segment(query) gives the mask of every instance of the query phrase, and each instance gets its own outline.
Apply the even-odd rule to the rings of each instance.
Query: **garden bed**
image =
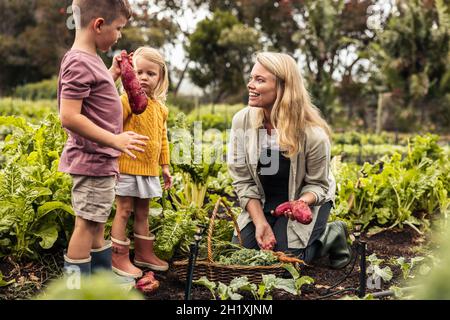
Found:
[[[54,252],[48,253],[38,261],[33,263],[28,262],[18,263],[9,258],[3,258],[0,262],[0,270],[3,274],[6,281],[14,279],[15,283],[0,289],[0,299],[29,299],[39,293],[51,279],[61,274],[62,262],[62,250],[54,250]],[[410,258],[417,255],[417,248],[424,244],[425,239],[412,229],[406,228],[400,231],[386,231],[370,237],[363,235],[361,239],[367,242],[367,256],[374,253],[380,258],[387,260],[398,257]],[[282,291],[276,291],[272,297],[276,300],[312,300],[317,299],[326,294],[329,287],[351,270],[352,264],[341,270],[333,270],[326,267],[326,260],[322,259],[313,265],[306,267],[301,271],[301,275],[307,275],[314,279],[316,283],[302,287],[302,296],[295,296]],[[175,274],[170,271],[166,273],[156,273],[156,277],[160,280],[160,288],[153,294],[145,298],[149,300],[184,300],[185,284],[177,280]],[[332,291],[347,288],[357,288],[359,284],[358,263],[348,278]],[[200,299],[207,300],[213,299],[210,293],[205,287],[194,286],[192,292],[192,299],[196,300]],[[402,280],[400,267],[390,266],[393,272],[393,279],[388,283],[383,284],[381,290],[387,290],[391,285],[400,285]],[[343,293],[329,298],[336,299],[348,293]]]

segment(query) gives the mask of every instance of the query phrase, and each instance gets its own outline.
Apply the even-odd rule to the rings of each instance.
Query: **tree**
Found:
[[[229,0],[225,1],[213,0],[209,2],[211,9],[231,7],[231,12],[243,23],[253,27],[262,33],[264,49],[290,53],[299,59],[315,104],[323,111],[326,117],[331,118],[340,97],[345,98],[347,93],[345,86],[359,84],[360,64],[361,57],[357,54],[373,40],[374,34],[370,30],[367,23],[369,17],[375,13],[368,10],[377,1],[371,0],[282,0],[275,1],[263,0]],[[348,101],[342,98],[343,103]],[[353,90],[356,94],[359,90]]]
[[[194,65],[189,71],[190,77],[195,84],[202,88],[210,90],[213,96],[213,102],[221,101],[225,97],[242,91],[245,87],[245,81],[244,77],[249,71],[252,66],[252,55],[260,48],[259,43],[259,35],[257,31],[238,22],[237,18],[229,13],[221,11],[216,11],[212,19],[207,18],[199,23],[196,30],[189,37],[189,43],[186,47],[189,59],[193,61]]]
[[[298,45],[292,39],[292,35],[300,29],[295,16],[296,11],[302,7],[304,0],[283,0],[279,1],[267,0],[225,0],[212,0],[208,2],[211,11],[220,10],[227,11],[231,11],[238,19],[242,23],[252,27],[260,31],[264,36],[262,40],[267,48],[282,51],[294,52]]]
[[[66,13],[66,7],[70,1],[60,0],[34,0],[30,1],[18,0],[16,1],[0,1],[0,94],[5,93],[17,85],[40,80],[55,74],[57,71],[59,59],[63,51],[61,48],[72,38],[66,26],[66,19],[62,18]]]
[[[447,129],[450,125],[450,30],[449,1],[440,0],[430,1],[413,0],[411,1],[398,1],[395,14],[391,16],[385,29],[381,31],[377,41],[371,45],[370,52],[374,63],[378,68],[372,79],[373,82],[381,83],[380,92],[388,93],[390,98],[398,100],[404,112],[408,110],[407,117],[408,128],[412,129],[410,120],[415,120],[422,124],[437,123]]]

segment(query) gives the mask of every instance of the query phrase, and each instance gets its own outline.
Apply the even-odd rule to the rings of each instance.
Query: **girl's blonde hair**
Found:
[[[152,98],[160,102],[165,102],[167,98],[167,94],[169,86],[169,80],[167,67],[164,58],[159,51],[153,48],[147,47],[140,47],[134,52],[133,59],[133,64],[136,66],[137,59],[140,57],[159,65],[161,69],[160,78],[157,85],[154,90]]]
[[[319,109],[312,104],[310,96],[305,87],[303,78],[301,75],[295,60],[287,54],[271,52],[262,52],[257,55],[256,60],[271,73],[275,75],[277,79],[276,83],[277,97],[272,109],[270,122],[277,129],[278,135],[278,142],[281,148],[286,150],[285,155],[291,157],[300,152],[302,147],[300,142],[304,140],[306,127],[311,126],[317,126],[322,128],[330,138],[331,134],[331,129],[327,123],[322,117]],[[263,124],[264,118],[264,111],[260,109],[257,116],[255,125],[259,127]]]

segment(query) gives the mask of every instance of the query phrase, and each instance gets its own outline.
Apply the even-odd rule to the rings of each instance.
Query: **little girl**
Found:
[[[154,253],[153,249],[154,235],[149,233],[148,216],[150,198],[163,196],[159,178],[159,165],[161,166],[165,189],[169,189],[172,185],[172,178],[169,171],[169,163],[170,163],[166,121],[168,116],[168,109],[164,104],[169,85],[167,68],[163,57],[157,50],[146,47],[141,47],[133,54],[133,64],[140,83],[149,98],[147,109],[140,115],[133,114],[126,94],[121,96],[123,110],[124,132],[131,131],[150,137],[145,148],[145,152],[138,155],[134,160],[123,155],[119,159],[120,176],[116,188],[116,213],[112,227],[111,236],[113,244],[112,267],[117,274],[128,277],[138,278],[142,276],[142,270],[135,266],[148,268],[157,271],[167,271],[168,263],[158,258]],[[129,255],[130,239],[127,238],[126,231],[127,222],[132,212],[134,212],[134,247],[135,251],[134,266],[130,261]]]

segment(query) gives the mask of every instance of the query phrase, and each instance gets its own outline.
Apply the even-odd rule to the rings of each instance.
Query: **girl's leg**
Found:
[[[126,231],[128,220],[133,210],[133,197],[128,197],[116,196],[116,214],[113,221],[111,237],[113,247],[112,251],[112,269],[118,274],[122,276],[137,278],[141,277],[143,273],[140,269],[135,267],[130,260],[129,253],[130,241],[127,236]]]
[[[149,268],[156,271],[165,271],[169,268],[168,263],[158,258],[154,253],[153,246],[155,239],[154,235],[149,233],[148,217],[149,209],[149,199],[135,199],[135,210],[134,233],[135,254],[135,258],[134,262],[137,266]]]
[[[75,225],[73,233],[69,242],[67,253],[67,257],[74,260],[79,260],[86,259],[90,257],[90,251],[92,247],[93,242],[97,232],[98,224],[99,223],[88,220],[86,220],[80,217],[76,217]]]
[[[126,229],[128,221],[133,211],[133,197],[128,197],[116,196],[116,213],[112,225],[111,236],[116,239],[122,241],[127,241]]]
[[[143,236],[148,237],[149,233],[148,215],[149,213],[149,199],[145,199],[135,198],[134,201],[134,206],[135,210],[134,215],[134,233]]]

